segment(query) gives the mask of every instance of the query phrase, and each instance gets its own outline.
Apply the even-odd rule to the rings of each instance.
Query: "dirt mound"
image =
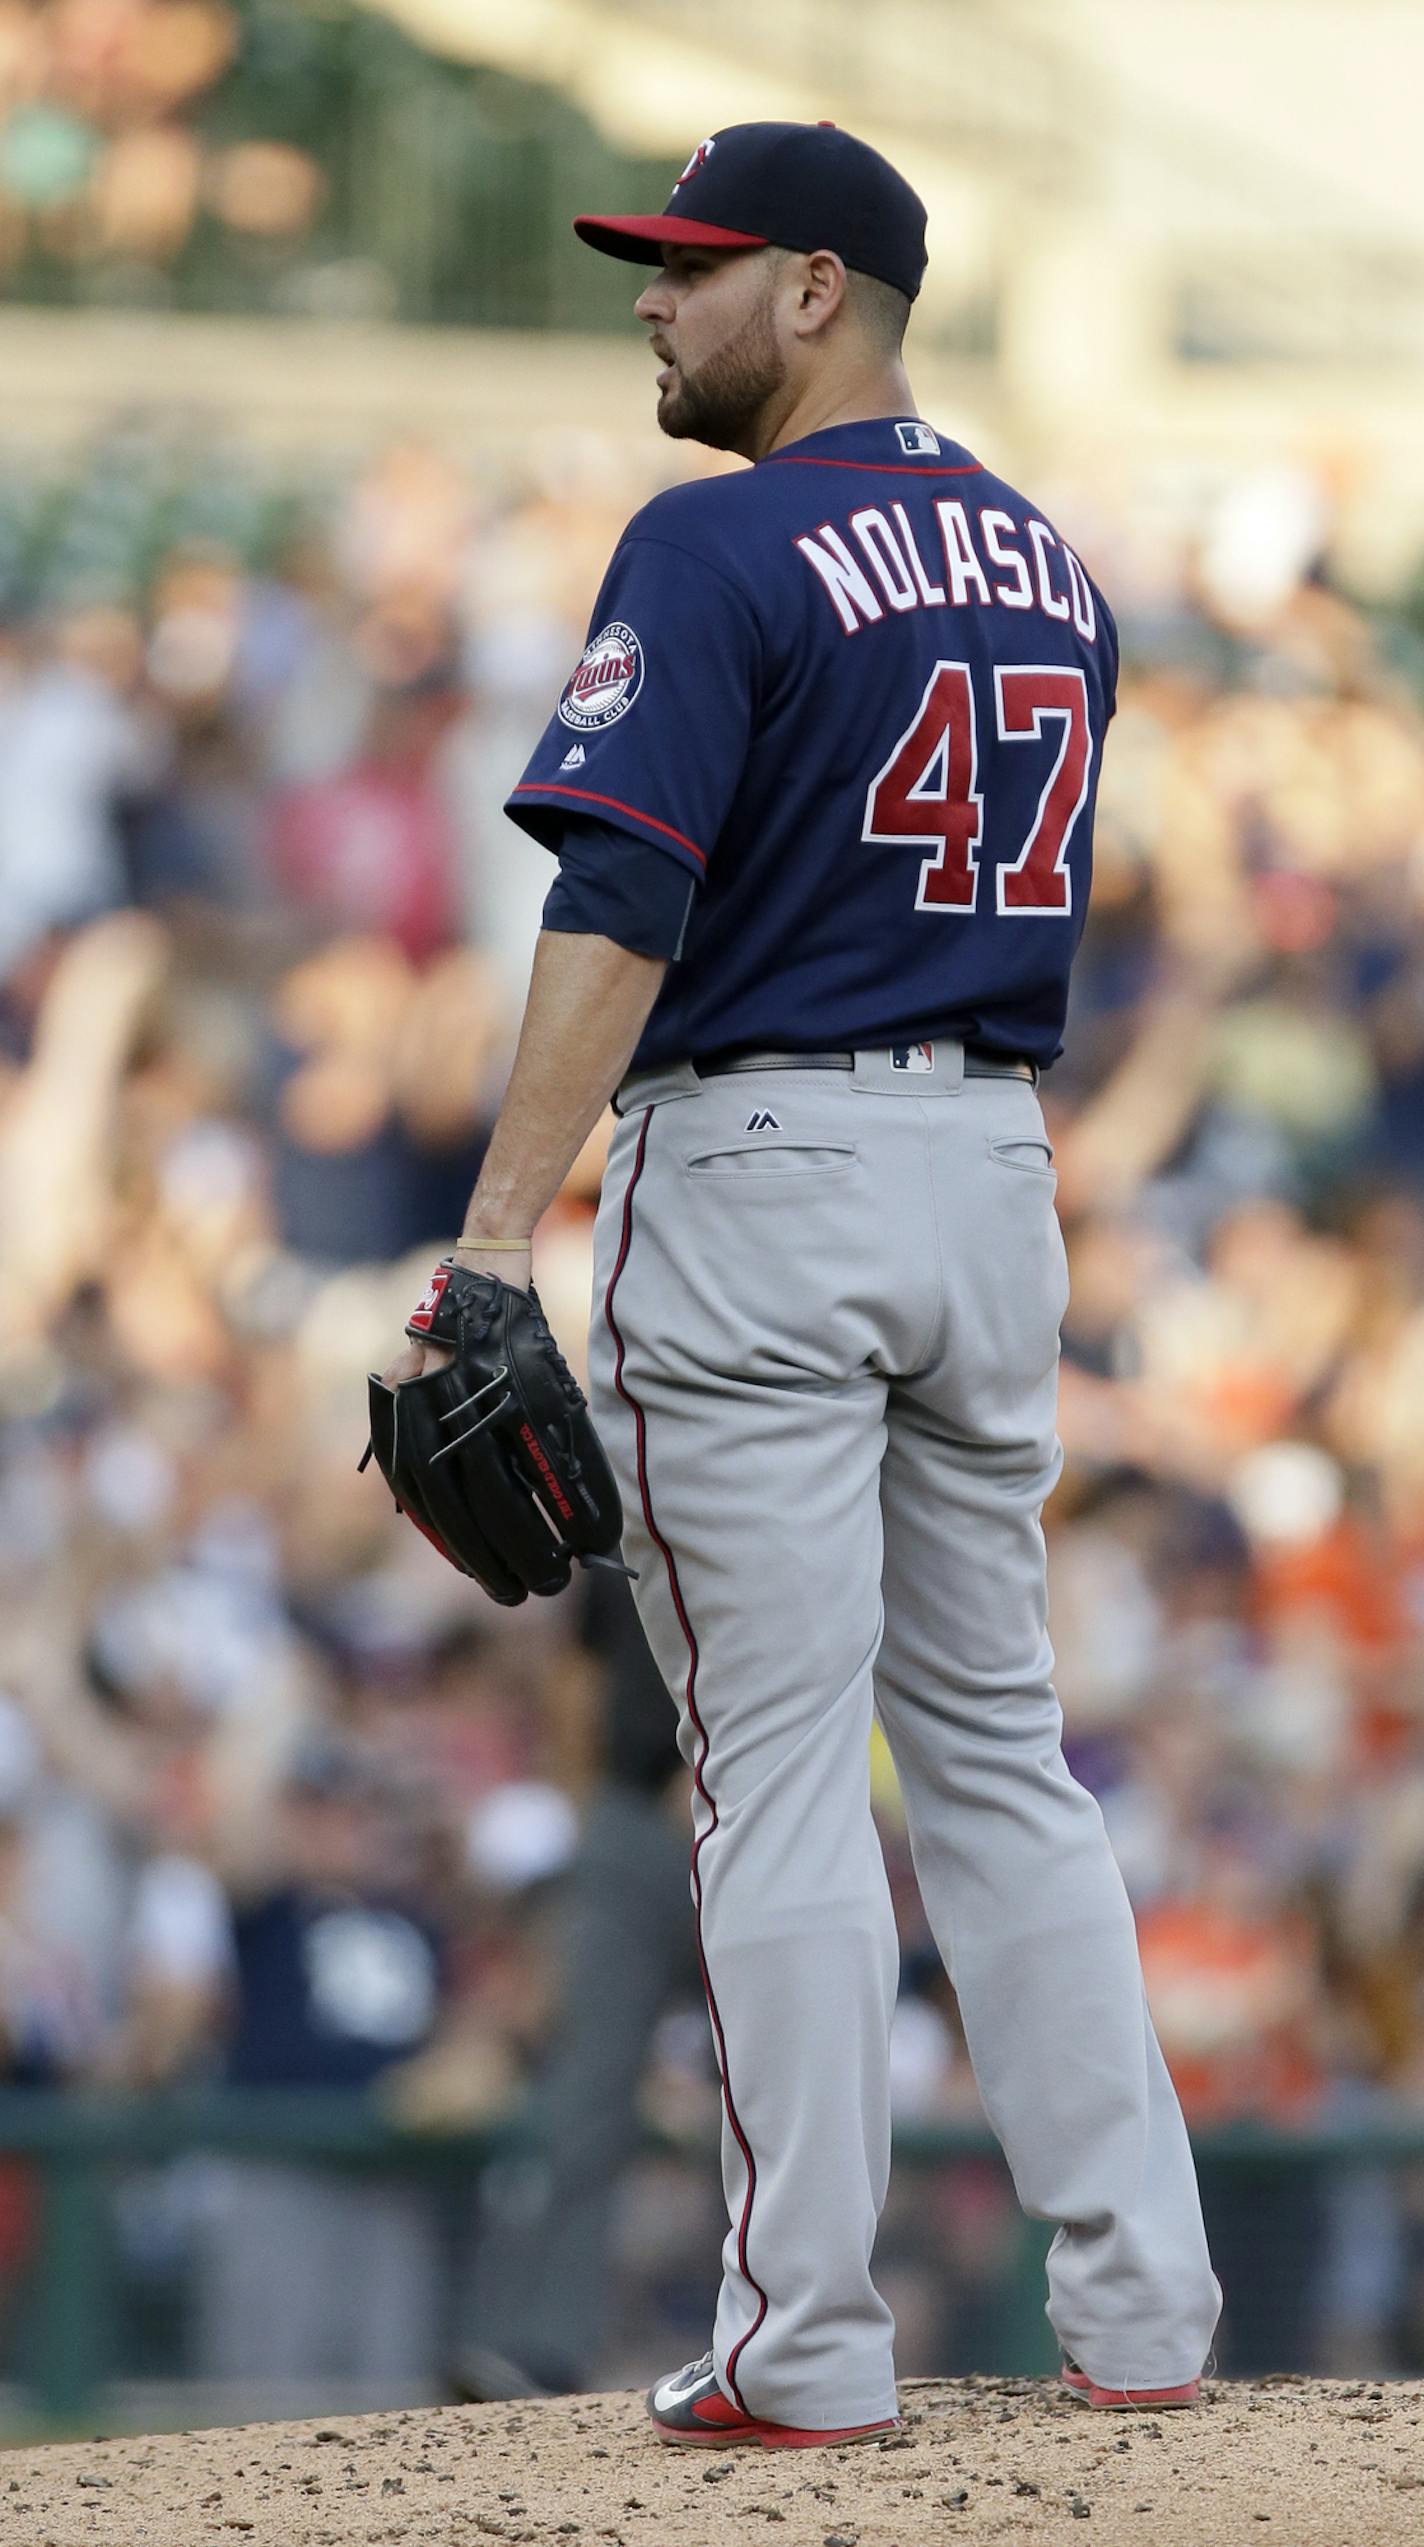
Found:
[[[656,2444],[634,2394],[479,2408],[448,2408],[12,2453],[0,2458],[0,2537],[37,2547],[198,2547],[423,2547],[423,2542],[568,2541],[572,2547],[711,2547],[763,2537],[773,2547],[934,2547],[955,2537],[1138,2547],[1383,2547],[1424,2538],[1424,2385],[1275,2381],[1212,2385],[1202,2411],[1157,2417],[1090,2414],[1041,2381],[905,2382],[903,2432],[884,2443],[847,2450],[680,2452]]]

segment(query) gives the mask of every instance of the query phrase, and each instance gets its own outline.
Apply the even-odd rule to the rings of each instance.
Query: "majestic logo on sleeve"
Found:
[[[587,646],[559,701],[558,716],[567,726],[586,731],[598,731],[614,723],[635,703],[644,678],[644,655],[633,628],[619,620],[608,623]]]

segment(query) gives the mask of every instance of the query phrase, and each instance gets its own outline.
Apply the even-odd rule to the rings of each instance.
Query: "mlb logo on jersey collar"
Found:
[[[897,1072],[923,1075],[933,1073],[935,1066],[934,1043],[922,1041],[912,1045],[891,1048],[891,1067]]]
[[[908,456],[939,456],[942,448],[939,438],[930,426],[918,421],[898,422],[893,428],[901,450]]]

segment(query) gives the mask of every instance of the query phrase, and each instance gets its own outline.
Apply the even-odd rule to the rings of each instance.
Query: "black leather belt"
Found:
[[[699,1078],[774,1070],[835,1070],[850,1073],[856,1064],[853,1052],[798,1052],[766,1050],[714,1054],[695,1060],[692,1066]],[[1006,1077],[1037,1083],[1038,1067],[1028,1056],[1001,1053],[988,1046],[965,1043],[964,1076],[969,1077]]]

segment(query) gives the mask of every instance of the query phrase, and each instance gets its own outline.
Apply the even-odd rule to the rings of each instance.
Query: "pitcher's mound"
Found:
[[[1101,2547],[1399,2547],[1424,2538],[1424,2385],[1283,2381],[1213,2384],[1201,2410],[1159,2416],[1090,2414],[1043,2381],[904,2382],[904,2432],[881,2444],[801,2452],[673,2450],[654,2441],[638,2396],[627,2394],[475,2408],[444,2408],[0,2455],[0,2534],[31,2547],[207,2547],[424,2547],[424,2542],[566,2542],[575,2547],[718,2547],[765,2539],[768,2547],[931,2547],[956,2538]]]

